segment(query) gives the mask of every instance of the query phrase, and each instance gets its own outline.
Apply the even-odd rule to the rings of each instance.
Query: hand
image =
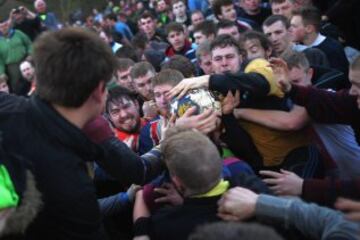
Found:
[[[335,207],[340,210],[346,212],[345,216],[346,218],[347,219],[353,221],[360,221],[360,201],[355,201],[348,199],[342,198],[338,198],[335,204]]]
[[[216,129],[218,116],[219,114],[215,112],[214,112],[210,109],[205,110],[203,113],[196,115],[192,116],[196,111],[196,107],[191,107],[185,112],[183,116],[182,116],[176,120],[175,125],[184,128],[190,129],[194,128],[201,132],[205,134],[207,134],[211,132]]]
[[[258,197],[258,195],[250,190],[241,187],[237,187],[231,189],[224,194],[218,203],[218,216],[224,220],[233,221],[238,221],[249,218],[253,216],[255,212],[255,208]]]
[[[162,142],[165,138],[165,134],[166,136],[165,132],[170,128],[176,125],[175,124],[176,117],[173,113],[170,118],[163,117],[162,119],[161,130],[161,135],[160,135],[161,137],[160,142]]]
[[[281,90],[286,93],[290,91],[291,89],[291,84],[289,78],[289,70],[287,64],[283,59],[277,58],[271,58],[270,61],[270,65],[273,71],[274,76]]]
[[[284,170],[279,170],[282,172],[268,171],[262,170],[264,171],[260,171],[261,176],[270,177],[268,178],[263,179],[264,183],[271,185],[270,188],[276,195],[298,196],[302,194],[303,179],[296,175],[295,173]]]
[[[168,99],[171,99],[177,96],[180,98],[186,94],[188,90],[199,88],[208,87],[209,83],[209,75],[204,75],[204,76],[189,78],[184,79],[178,84],[173,88],[169,92],[167,95]]]
[[[221,104],[222,114],[224,114],[224,115],[232,113],[236,107],[240,104],[240,92],[237,90],[235,93],[235,97],[230,90],[228,92],[225,98],[223,97],[222,96]]]
[[[133,202],[135,198],[136,193],[141,189],[141,186],[134,184],[132,184],[128,189],[126,193],[127,193],[128,197],[130,202]]]
[[[156,203],[169,203],[175,206],[180,205],[182,205],[184,200],[172,183],[165,183],[159,188],[155,188],[154,191],[158,193],[165,195],[156,199],[155,200]]]
[[[152,100],[144,102],[142,109],[143,110],[144,118],[148,120],[152,120],[154,118],[158,115],[158,109],[154,101]]]

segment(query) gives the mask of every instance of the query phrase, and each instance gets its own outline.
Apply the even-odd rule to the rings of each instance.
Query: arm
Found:
[[[135,202],[133,213],[134,229],[134,239],[139,240],[148,240],[150,239],[149,234],[150,214],[149,210],[147,207],[143,198],[143,191],[141,190],[137,192]]]
[[[325,123],[332,123],[349,124],[360,121],[360,113],[357,107],[356,98],[352,96],[350,96],[346,90],[341,91],[337,92],[333,92],[307,87],[309,88],[292,85],[289,95],[290,97],[295,103],[305,107],[307,111],[311,118],[318,122]]]
[[[343,197],[359,199],[360,197],[360,178],[357,178],[349,180],[333,179],[328,178],[326,179],[305,179],[303,185],[302,194],[302,198],[307,201],[311,201],[320,204],[329,206],[333,206],[334,203],[337,197]]]
[[[295,105],[290,112],[270,110],[246,109],[248,108],[236,109],[234,110],[234,114],[237,119],[244,119],[248,121],[256,123],[275,130],[289,131],[293,131],[302,129],[310,120],[305,108]]]
[[[333,239],[337,238],[344,239],[357,239],[358,231],[358,225],[352,222],[345,220],[342,214],[333,210],[313,204],[308,204],[298,200],[288,199],[284,199],[266,195],[260,195],[256,203],[255,214],[258,218],[276,221],[288,227],[294,227],[300,231],[306,236],[318,239]]]

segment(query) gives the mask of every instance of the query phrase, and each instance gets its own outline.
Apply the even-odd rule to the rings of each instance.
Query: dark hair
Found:
[[[175,22],[171,22],[165,26],[165,32],[167,37],[170,33],[171,32],[183,32],[184,34],[184,29],[182,24]]]
[[[116,14],[112,13],[111,13],[107,15],[106,14],[105,19],[109,19],[115,21],[116,23],[117,19],[117,18]]]
[[[287,0],[269,0],[270,5],[271,4],[275,3],[279,4],[284,2]],[[289,0],[289,2],[294,3],[294,0]]]
[[[161,70],[152,80],[152,83],[153,87],[161,85],[168,84],[173,86],[177,85],[180,81],[184,79],[184,77],[181,72],[178,71],[173,69],[163,69],[165,70]]]
[[[222,34],[222,35],[217,36],[212,42],[210,46],[211,51],[212,51],[216,48],[221,47],[219,48],[224,48],[228,46],[235,47],[239,54],[243,55],[244,53],[244,52],[239,43],[231,36],[226,34]]]
[[[216,18],[218,19],[218,15],[222,15],[221,7],[222,8],[224,6],[233,5],[233,1],[231,0],[214,0],[212,6],[213,11]]]
[[[219,21],[217,25],[217,33],[219,29],[225,29],[233,27],[237,27],[236,23],[232,21],[226,19]]]
[[[267,27],[279,21],[284,25],[287,30],[290,26],[289,20],[284,16],[282,15],[272,15],[265,19],[266,20],[262,23],[264,24],[262,25]]]
[[[320,11],[316,8],[312,6],[308,6],[310,7],[305,7],[298,10],[295,10],[292,12],[293,16],[301,16],[302,20],[304,25],[313,25],[315,29],[316,33],[320,31],[321,23],[321,15]]]
[[[126,99],[130,100],[134,102],[138,102],[138,100],[136,92],[130,90],[124,87],[120,86],[117,86],[108,91],[108,94],[106,102],[106,111],[109,115],[110,108],[109,110],[110,104],[113,104],[121,99]]]
[[[271,42],[266,35],[260,32],[256,31],[254,31],[250,30],[250,31],[245,32],[243,36],[244,41],[249,40],[257,39],[264,50],[269,50],[271,48],[272,44]]]
[[[183,74],[185,78],[187,78],[194,77],[196,74],[196,70],[194,64],[187,58],[181,55],[173,55],[168,61],[163,64],[161,68],[162,70],[167,69],[173,69],[177,70]]]
[[[49,102],[67,107],[79,107],[83,104],[102,80],[106,83],[111,79],[115,66],[115,60],[110,47],[94,33],[90,31],[78,28],[66,28],[53,32],[47,32],[40,36],[34,44],[34,61],[36,70],[37,86],[37,93],[43,99]]]
[[[216,33],[216,27],[213,21],[209,20],[206,20],[200,23],[194,28],[193,33],[198,32],[200,32],[207,37],[213,34],[215,37]]]
[[[7,83],[8,81],[8,77],[5,73],[1,73],[3,74],[0,74],[0,83]]]
[[[132,46],[136,49],[146,50],[146,46],[149,42],[147,35],[144,32],[140,31],[133,37],[133,38],[131,42]]]
[[[185,2],[183,1],[185,0],[171,0],[171,6],[172,6],[177,3],[180,2],[181,2],[186,6]]]
[[[145,11],[139,16],[138,20],[143,19],[152,18],[150,19],[156,20],[155,16],[149,11],[147,10]]]
[[[115,56],[119,58],[129,58],[135,62],[138,62],[139,60],[139,58],[137,54],[135,49],[134,48],[130,46],[124,45],[116,51]]]
[[[227,222],[226,222],[218,222],[199,226],[191,236],[190,234],[189,240],[219,240],[217,239],[226,240],[239,240],[237,239],[246,240],[284,240],[280,235],[275,232],[275,230],[267,226],[262,225],[254,223]]]

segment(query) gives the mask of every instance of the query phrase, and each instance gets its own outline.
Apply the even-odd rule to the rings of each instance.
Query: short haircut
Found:
[[[174,86],[176,85],[184,79],[184,76],[179,71],[172,69],[163,69],[165,70],[161,70],[152,80],[152,83],[153,87],[161,85],[168,84]]]
[[[195,15],[196,14],[200,14],[204,15],[202,11],[200,10],[195,10],[191,12],[191,16]]]
[[[358,54],[352,62],[351,61],[350,68],[352,70],[358,70],[356,71],[360,70],[360,54]]]
[[[264,23],[263,21],[263,26],[268,27],[279,21],[284,25],[287,30],[288,28],[289,30],[290,24],[289,20],[284,16],[282,15],[272,15],[265,19]]]
[[[179,178],[186,189],[184,193],[188,196],[202,194],[208,192],[220,181],[222,172],[222,159],[217,148],[206,135],[194,130],[182,129],[178,127],[174,127],[165,132],[165,139],[161,145],[161,150],[166,164],[171,175]]]
[[[115,56],[119,58],[129,58],[135,62],[138,62],[139,58],[136,51],[133,47],[125,45],[121,47],[116,51]]]
[[[246,240],[283,240],[283,238],[271,228],[267,226],[262,225],[254,223],[228,222],[217,222],[200,226],[190,235],[189,240],[219,240],[217,239],[226,240],[239,240],[237,239]]]
[[[257,31],[256,31],[251,30],[244,33],[243,38],[244,41],[248,40],[252,40],[256,39],[259,40],[260,44],[261,45],[263,49],[267,50],[271,49],[272,45],[271,41],[268,38],[265,34]]]
[[[144,76],[149,72],[153,73],[155,76],[156,72],[154,68],[150,63],[146,61],[141,61],[143,62],[136,63],[131,70],[130,74],[132,79],[138,78]]]
[[[57,104],[66,107],[79,107],[84,103],[102,80],[106,83],[110,80],[114,72],[115,66],[115,58],[108,45],[94,33],[85,29],[75,28],[65,28],[58,31],[52,32],[47,32],[42,35],[35,41],[33,54],[36,71],[37,87],[37,93],[39,97],[51,103]]]
[[[171,22],[165,26],[165,32],[167,37],[170,33],[171,32],[183,32],[184,34],[184,29],[182,24],[175,22]]]
[[[216,18],[218,18],[218,15],[222,15],[222,11],[221,11],[223,6],[233,5],[233,1],[231,0],[214,0],[212,6],[213,11]]]
[[[207,37],[208,37],[213,34],[215,37],[216,33],[216,26],[213,21],[209,20],[206,20],[200,23],[195,27],[193,31],[194,33],[199,32],[200,32]]]
[[[116,23],[117,19],[117,15],[113,13],[109,13],[111,14],[107,14],[105,17],[105,19],[109,19],[115,21]]]
[[[201,57],[204,55],[210,54],[211,56],[211,52],[210,43],[209,41],[204,41],[206,42],[201,43],[198,47],[196,51],[196,57],[198,62],[202,61],[201,60]]]
[[[196,70],[194,64],[187,58],[181,55],[174,55],[166,62],[162,65],[161,69],[173,69],[177,70],[183,74],[185,78],[187,78],[194,77],[196,74]]]
[[[177,3],[180,2],[181,2],[186,6],[185,2],[183,1],[185,0],[171,0],[171,6],[172,6]]]
[[[217,30],[216,30],[218,33],[219,29],[225,29],[235,27],[237,27],[236,23],[227,19],[223,19],[225,20],[222,20],[218,22],[216,28],[217,26]]]
[[[316,32],[319,32],[321,27],[321,14],[319,10],[315,7],[311,6],[307,7],[295,10],[292,12],[293,16],[301,16],[303,23],[305,26],[308,25],[313,25],[315,29]]]
[[[131,67],[135,65],[135,63],[132,59],[128,58],[118,58],[116,61],[116,70],[122,72],[127,70]]]
[[[146,10],[139,16],[138,20],[143,19],[152,18],[150,19],[156,20],[156,18],[150,11]]]
[[[138,49],[145,50],[149,41],[147,36],[144,32],[140,31],[132,38],[131,43],[131,45],[136,49]]]
[[[130,100],[134,102],[138,102],[137,95],[136,93],[124,87],[120,86],[117,86],[108,91],[108,94],[106,102],[106,112],[109,113],[110,113],[110,104],[114,104],[120,100],[122,99],[126,99]]]
[[[243,55],[244,53],[244,52],[239,43],[231,36],[226,34],[222,34],[222,35],[217,36],[212,42],[210,46],[211,51],[212,51],[216,48],[224,48],[228,46],[233,47],[237,50],[239,54]]]
[[[276,3],[277,4],[283,3],[287,0],[269,0],[269,3],[272,4]],[[294,0],[288,0],[289,2],[293,3],[296,1]]]
[[[1,73],[3,74],[0,74],[0,84],[3,83],[7,83],[8,81],[8,77],[5,73]]]
[[[304,69],[305,70],[309,69],[310,65],[308,60],[307,60],[306,56],[303,52],[291,51],[285,51],[281,56],[282,59],[287,63],[288,67],[290,70],[295,67]]]

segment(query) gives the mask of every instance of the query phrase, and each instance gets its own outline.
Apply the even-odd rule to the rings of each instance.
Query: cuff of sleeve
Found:
[[[221,74],[213,74],[215,75],[211,75],[209,79],[209,90],[214,91],[219,91],[219,87],[216,86],[218,86],[222,83],[223,83],[225,79],[225,75]]]
[[[260,194],[257,201],[255,210],[255,214],[258,219],[263,220],[270,220],[273,222],[275,221],[286,225],[289,221],[288,217],[289,217],[287,209],[291,207],[292,200],[272,196],[263,194]]]
[[[121,192],[119,195],[120,202],[124,203],[125,204],[130,203],[130,200],[128,194],[125,192]]]
[[[134,224],[134,236],[138,236],[149,235],[149,232],[150,218],[146,217],[141,217],[136,220]]]

